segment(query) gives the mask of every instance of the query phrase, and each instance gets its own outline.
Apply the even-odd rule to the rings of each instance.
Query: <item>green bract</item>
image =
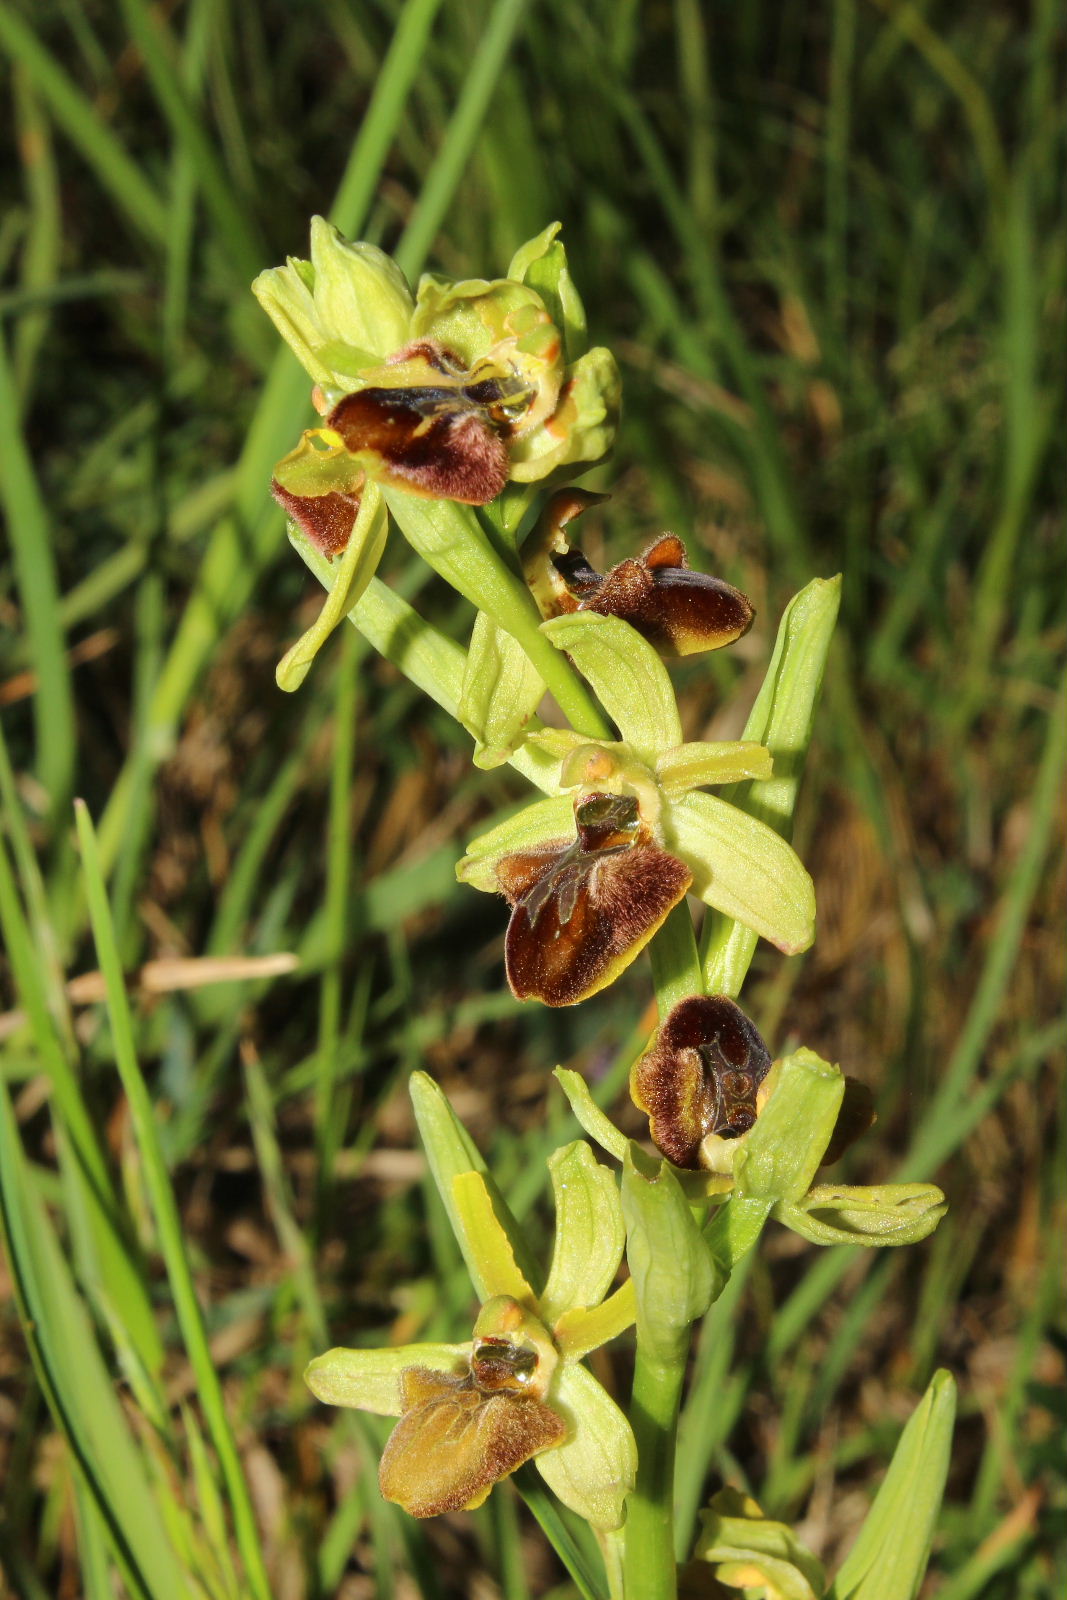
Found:
[[[956,1385],[949,1372],[938,1370],[904,1430],[888,1471],[854,1545],[827,1592],[827,1600],[915,1600],[925,1573],[948,1469],[956,1405]]]
[[[563,1443],[551,1443],[534,1456],[536,1466],[559,1499],[600,1530],[621,1527],[625,1497],[633,1486],[637,1458],[632,1433],[618,1406],[579,1361],[587,1352],[624,1331],[634,1322],[634,1295],[631,1283],[608,1295],[623,1253],[624,1231],[617,1182],[582,1142],[559,1149],[549,1162],[556,1202],[557,1225],[551,1265],[541,1293],[532,1253],[471,1141],[434,1082],[422,1073],[413,1075],[411,1089],[417,1120],[433,1175],[483,1307],[471,1341],[463,1344],[427,1343],[382,1350],[332,1350],[310,1363],[306,1381],[320,1399],[392,1416],[404,1411],[406,1373],[441,1373],[463,1384],[463,1374],[479,1353],[520,1336],[536,1355],[535,1394],[567,1426]],[[417,1460],[407,1471],[417,1478]]]

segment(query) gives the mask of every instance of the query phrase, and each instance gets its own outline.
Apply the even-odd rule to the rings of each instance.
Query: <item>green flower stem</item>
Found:
[[[541,617],[522,576],[505,561],[470,508],[450,501],[425,501],[399,490],[385,490],[385,498],[395,521],[411,545],[446,581],[514,637],[522,647],[575,730],[591,738],[612,738],[612,728],[591,692],[567,659],[541,631]]]
[[[669,1361],[652,1354],[648,1344],[638,1340],[630,1418],[638,1449],[637,1485],[629,1499],[625,1532],[625,1595],[636,1600],[675,1600],[677,1588],[673,1525],[673,1490],[677,1427],[686,1360]]]
[[[704,993],[703,971],[699,957],[693,925],[687,902],[675,906],[652,940],[649,947],[659,1015],[661,1023],[675,1004],[691,995]]]

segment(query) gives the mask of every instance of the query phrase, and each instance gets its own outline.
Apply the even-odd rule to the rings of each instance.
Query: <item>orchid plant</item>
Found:
[[[621,1134],[576,1072],[556,1072],[578,1124],[612,1165],[582,1140],[557,1149],[548,1162],[558,1221],[550,1260],[541,1260],[441,1092],[424,1073],[412,1076],[411,1093],[428,1162],[481,1306],[465,1341],[332,1350],[313,1360],[306,1379],[319,1400],[400,1418],[381,1457],[380,1492],[418,1518],[475,1507],[529,1461],[554,1497],[596,1532],[604,1574],[573,1571],[583,1593],[669,1600],[683,1580],[692,1592],[801,1600],[912,1600],[923,1578],[946,1469],[954,1403],[951,1379],[939,1373],[912,1419],[854,1550],[832,1580],[790,1531],[729,1485],[710,1502],[690,1561],[676,1565],[672,1510],[675,1433],[692,1332],[771,1219],[816,1244],[905,1245],[929,1235],[945,1209],[942,1193],[927,1183],[856,1187],[822,1181],[822,1171],[872,1120],[869,1093],[808,1048],[776,1060],[737,1001],[758,938],[794,955],[816,935],[813,883],[789,841],[795,797],[838,606],[838,580],[814,580],[787,607],[762,689],[740,741],[686,742],[666,660],[730,645],[752,624],[752,604],[732,585],[691,568],[683,541],[667,533],[602,575],[572,541],[571,523],[598,499],[568,481],[611,452],[621,387],[612,353],[587,346],[585,317],[555,224],[517,251],[503,278],[457,282],[426,274],[413,292],[389,257],[313,218],[310,257],[261,274],[253,291],[307,372],[319,421],[275,467],[271,490],[286,514],[290,541],[328,591],[320,617],[278,666],[280,687],[297,688],[331,630],[346,618],[470,732],[477,766],[513,765],[539,796],[466,845],[459,880],[506,902],[505,974],[516,998],[555,1007],[585,1003],[648,949],[660,1025],[632,1070],[631,1091],[657,1154]],[[392,527],[475,608],[466,650],[438,631],[375,575]],[[593,1349],[636,1331],[632,1401],[620,1406],[583,1363]],[[688,901],[710,908],[699,944]]]

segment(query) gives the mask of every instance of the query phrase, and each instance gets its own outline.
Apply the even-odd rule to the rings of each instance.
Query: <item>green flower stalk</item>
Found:
[[[911,1244],[930,1234],[946,1207],[930,1184],[832,1185],[822,1172],[874,1118],[869,1093],[803,1046],[776,1060],[736,1000],[760,937],[788,955],[807,949],[816,934],[814,885],[788,837],[838,604],[840,580],[814,580],[786,608],[767,674],[740,741],[687,741],[665,660],[727,646],[752,625],[753,606],[732,584],[690,568],[684,541],[668,532],[600,574],[564,530],[599,497],[567,482],[611,451],[619,410],[619,372],[607,349],[586,349],[584,313],[554,224],[516,252],[504,277],[457,281],[425,274],[413,292],[389,256],[312,219],[310,257],[260,274],[253,291],[308,373],[319,421],[275,467],[271,490],[287,515],[290,539],[329,592],[320,618],[280,663],[279,683],[295,689],[330,631],[346,617],[471,733],[477,766],[514,765],[542,796],[469,842],[458,879],[508,901],[505,972],[516,997],[566,1007],[594,997],[649,948],[660,1024],[632,1069],[631,1092],[658,1156],[625,1138],[575,1073],[557,1073],[581,1128],[622,1164],[618,1176],[577,1141],[548,1158],[557,1227],[547,1270],[440,1091],[420,1072],[410,1085],[425,1154],[480,1304],[468,1339],[380,1349],[333,1349],[310,1363],[306,1381],[321,1400],[398,1418],[379,1468],[382,1494],[419,1518],[474,1507],[529,1461],[558,1500],[596,1531],[612,1600],[675,1600],[672,1503],[675,1436],[692,1330],[771,1221],[815,1244]],[[787,1527],[764,1518],[757,1503],[726,1488],[708,1508],[689,1575],[720,1593],[732,1588],[773,1600],[913,1600],[925,1566],[951,1426],[951,1389],[941,1379],[912,1422],[857,1546],[833,1583]],[[375,576],[391,524],[476,611],[467,649],[435,630]],[[583,1363],[588,1354],[635,1327],[634,1385],[630,1420]],[[691,895],[707,909],[699,948],[686,904]],[[915,1518],[916,1536],[896,1540],[897,1514]]]

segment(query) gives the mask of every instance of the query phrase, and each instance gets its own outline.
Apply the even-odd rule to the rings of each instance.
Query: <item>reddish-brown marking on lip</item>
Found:
[[[771,1065],[770,1054],[754,1025],[733,1001],[725,996],[691,996],[672,1008],[651,1047],[634,1068],[631,1087],[635,1103],[649,1115],[651,1135],[658,1148],[677,1166],[698,1169],[700,1144],[709,1133],[732,1139],[749,1130],[756,1120],[756,1094]]]
[[[359,509],[361,496],[359,492],[348,493],[333,491],[321,496],[299,496],[285,489],[275,480],[271,482],[271,494],[317,549],[331,560],[346,547]]]
[[[609,984],[639,952],[690,887],[689,867],[660,848],[639,818],[635,801],[628,797],[595,794],[576,804],[576,838],[504,857],[497,867],[498,882],[513,907],[505,942],[507,976],[513,992],[519,999],[536,998],[553,1007],[575,1004]]]

